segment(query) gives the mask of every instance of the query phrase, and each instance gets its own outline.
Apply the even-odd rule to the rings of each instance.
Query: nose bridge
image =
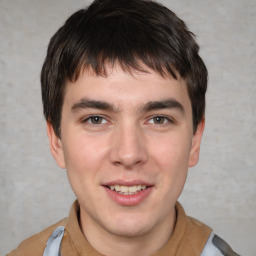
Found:
[[[123,165],[127,167],[131,167],[137,164],[143,163],[147,160],[147,155],[145,141],[142,130],[140,126],[134,122],[128,121],[123,122],[117,126],[115,131],[113,135],[113,145],[111,154],[112,160],[115,164],[119,164]]]

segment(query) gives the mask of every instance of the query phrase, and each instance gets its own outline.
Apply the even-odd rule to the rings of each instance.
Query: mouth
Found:
[[[117,192],[118,194],[127,195],[134,195],[144,190],[145,190],[151,186],[141,185],[134,185],[130,186],[118,185],[111,185],[109,186],[105,186],[108,188],[113,191]]]
[[[122,181],[120,182],[116,181],[106,184],[103,185],[103,186],[108,195],[113,201],[119,205],[126,206],[134,206],[139,204],[145,201],[148,196],[153,192],[153,187],[155,187],[151,184],[147,184],[143,182],[138,181],[128,182]]]

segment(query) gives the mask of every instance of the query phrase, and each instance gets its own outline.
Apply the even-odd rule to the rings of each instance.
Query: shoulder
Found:
[[[208,226],[200,221],[194,218],[188,216],[186,222],[185,237],[187,240],[187,241],[193,249],[197,255],[201,253],[209,237],[212,232],[212,229]]]
[[[12,251],[8,254],[6,256],[32,256],[42,256],[48,239],[52,233],[58,226],[65,225],[66,221],[66,219],[64,219],[60,221],[38,233],[28,238],[22,242],[20,244],[16,249]]]
[[[177,216],[176,225],[173,235],[180,237],[181,241],[180,245],[179,246],[179,254],[177,255],[200,255],[212,231],[212,229],[208,226],[201,222],[191,217],[187,216],[183,208],[180,203],[177,202],[176,207]]]
[[[187,217],[187,224],[186,229],[187,237],[189,241],[189,243],[193,245],[193,246],[196,252],[200,247],[201,256],[239,256],[236,252],[235,253],[226,241],[225,241],[213,232],[212,229],[203,223],[191,217]]]
[[[233,251],[231,247],[221,238],[217,235],[212,232],[207,242],[201,255],[202,256],[239,256],[237,253]]]
[[[185,231],[188,236],[191,239],[195,238],[197,240],[202,241],[202,243],[206,243],[207,240],[212,232],[212,228],[200,221],[192,217],[188,216],[187,215],[186,227],[186,231]]]

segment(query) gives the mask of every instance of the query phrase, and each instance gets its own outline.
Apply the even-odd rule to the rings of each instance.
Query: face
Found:
[[[68,178],[80,204],[81,218],[81,224],[104,234],[132,237],[153,233],[175,221],[175,203],[183,188],[186,179],[188,167],[197,164],[201,136],[203,131],[203,121],[199,125],[197,131],[193,135],[192,120],[192,110],[185,83],[182,79],[164,78],[153,72],[128,74],[123,72],[121,68],[117,66],[110,72],[108,77],[98,77],[88,72],[83,73],[75,83],[67,83],[62,112],[61,129],[61,139],[57,137],[53,131],[51,124],[48,124],[48,133],[52,153],[60,167],[67,169]]]

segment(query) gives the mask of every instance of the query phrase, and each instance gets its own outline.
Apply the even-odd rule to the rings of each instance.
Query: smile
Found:
[[[133,195],[141,191],[146,189],[147,188],[146,185],[136,185],[130,186],[116,185],[112,185],[108,187],[113,191],[115,191],[119,193],[119,194],[128,195]]]
[[[117,182],[112,182],[109,184],[102,185],[105,190],[107,194],[111,199],[112,200],[119,205],[126,206],[133,206],[137,205],[141,203],[153,192],[154,186],[151,184],[145,184],[145,182],[143,182],[137,181],[135,184],[135,181],[131,182],[127,182],[121,181],[122,182],[115,181]]]

